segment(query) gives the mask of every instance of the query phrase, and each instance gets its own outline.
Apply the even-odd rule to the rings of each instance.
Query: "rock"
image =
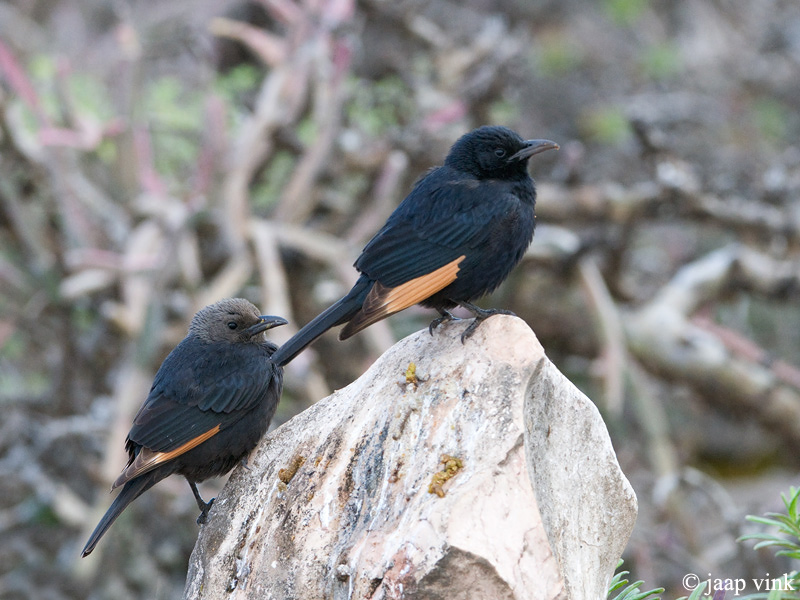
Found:
[[[466,323],[450,323],[431,335],[422,330],[391,347],[358,381],[322,400],[266,437],[251,456],[248,469],[237,469],[217,499],[191,556],[185,598],[216,600],[224,598],[327,599],[393,599],[548,600],[569,597],[576,600],[604,598],[611,575],[629,537],[636,514],[636,499],[616,460],[604,425],[595,407],[550,363],[532,331],[517,317],[495,316],[485,322],[463,346],[459,339]]]

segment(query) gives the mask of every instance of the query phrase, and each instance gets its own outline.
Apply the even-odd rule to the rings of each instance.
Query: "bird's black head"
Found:
[[[521,175],[527,177],[527,161],[533,155],[546,150],[560,148],[556,143],[548,140],[524,140],[514,131],[502,126],[484,126],[467,133],[454,143],[444,163],[458,170],[470,173],[480,178],[507,178]]]
[[[189,333],[195,335],[206,342],[224,342],[235,343],[262,342],[264,337],[262,333],[267,330],[288,323],[285,319],[278,317],[261,315],[256,307],[247,300],[239,298],[228,298],[203,308],[195,314],[189,328]]]

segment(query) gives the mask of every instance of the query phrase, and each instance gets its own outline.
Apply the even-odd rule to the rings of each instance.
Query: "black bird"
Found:
[[[188,481],[201,512],[198,523],[204,522],[214,499],[205,504],[197,490],[196,482],[227,473],[253,449],[265,432],[274,413],[282,391],[283,371],[269,360],[277,346],[266,340],[263,331],[288,323],[280,317],[264,316],[247,299],[224,299],[202,309],[194,315],[187,335],[162,363],[147,398],[136,415],[126,441],[128,464],[111,488],[124,487],[98,524],[82,551],[84,557],[91,553],[99,540],[127,506],[140,495],[161,480],[173,474],[183,475]]]
[[[462,341],[469,337],[483,320],[494,314],[510,312],[496,309],[483,310],[470,302],[494,290],[521,259],[532,239],[535,223],[534,208],[536,195],[534,182],[526,169],[531,156],[559,146],[550,140],[525,140],[506,127],[485,126],[464,135],[452,146],[443,166],[435,168],[422,177],[380,230],[364,248],[354,265],[361,275],[349,293],[310,322],[276,351],[272,361],[282,367],[329,328],[346,323],[338,337],[344,340],[373,323],[417,303],[437,310],[441,315],[430,324],[430,331],[443,322],[455,318],[447,311],[461,305],[476,317],[462,336]]]

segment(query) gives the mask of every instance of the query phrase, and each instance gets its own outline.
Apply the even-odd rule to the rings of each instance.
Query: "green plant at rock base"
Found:
[[[777,548],[775,555],[797,560],[800,558],[800,488],[791,487],[788,494],[781,494],[786,513],[768,513],[762,517],[749,515],[745,518],[751,522],[777,528],[777,533],[761,532],[742,536],[736,541],[757,540],[753,550],[769,547]],[[753,594],[741,596],[742,600],[800,600],[800,571],[794,570],[766,584],[768,588]],[[644,581],[629,582],[625,577],[629,575],[629,571],[618,571],[612,578],[607,596],[608,600],[661,600],[659,595],[665,590],[661,588],[643,592],[639,589]],[[703,581],[689,595],[678,600],[697,600],[702,596],[708,581]],[[617,569],[624,563],[620,559]]]
[[[640,587],[644,582],[640,580],[630,584],[626,578],[629,573],[628,571],[617,571],[609,584],[607,600],[644,600],[649,598],[651,600],[661,600],[660,594],[664,592],[664,588],[658,588],[644,592],[640,591]],[[707,582],[703,581],[696,587],[688,597],[682,597],[677,600],[699,600],[704,593]],[[624,561],[620,560],[617,566],[617,570],[621,567]]]
[[[641,592],[639,588],[644,582],[641,580],[631,583],[625,577],[629,575],[629,571],[619,571],[624,561],[621,559],[617,565],[617,570],[609,585],[608,595],[607,596],[608,600],[642,600],[652,597],[652,600],[659,600],[659,594],[664,593],[664,588],[658,588],[645,592]]]
[[[788,495],[782,493],[781,497],[787,513],[768,513],[762,517],[750,515],[746,517],[748,521],[777,528],[779,535],[765,532],[745,535],[740,537],[737,541],[757,540],[753,550],[768,547],[774,547],[779,549],[775,552],[775,556],[783,556],[796,560],[800,559],[800,511],[797,506],[800,499],[800,488],[791,487]],[[794,570],[785,575],[786,587],[791,589],[779,588],[754,594],[744,597],[750,600],[762,599],[775,600],[795,600],[800,599],[800,572]]]

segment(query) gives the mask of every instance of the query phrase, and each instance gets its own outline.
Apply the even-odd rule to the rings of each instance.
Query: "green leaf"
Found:
[[[644,582],[640,580],[629,584],[626,577],[630,573],[627,571],[618,571],[613,577],[609,584],[609,588],[607,596],[608,600],[643,600],[647,598],[654,597],[652,600],[659,600],[658,595],[664,592],[664,588],[659,588],[643,592],[639,588]],[[621,588],[624,588],[618,595],[612,598],[612,592],[615,592]],[[617,565],[617,570],[622,566],[623,562],[621,559]]]
[[[787,557],[796,560],[800,560],[800,520],[798,513],[798,499],[800,495],[800,490],[791,487],[788,495],[782,494],[781,497],[786,509],[786,514],[775,513],[771,512],[762,517],[747,515],[746,520],[776,529],[779,534],[763,532],[743,535],[736,541],[755,540],[754,550],[769,547],[776,547],[775,555]],[[797,570],[785,576],[790,583],[791,590],[779,589],[773,589],[766,593],[753,594],[745,597],[749,600],[800,600],[800,595],[796,591],[800,585]]]
[[[702,581],[691,593],[688,597],[682,597],[677,600],[698,600],[702,596],[706,586],[707,581]]]
[[[746,520],[752,522],[776,527],[780,527],[780,523],[778,521],[764,517],[760,517],[751,515],[746,516]]]

